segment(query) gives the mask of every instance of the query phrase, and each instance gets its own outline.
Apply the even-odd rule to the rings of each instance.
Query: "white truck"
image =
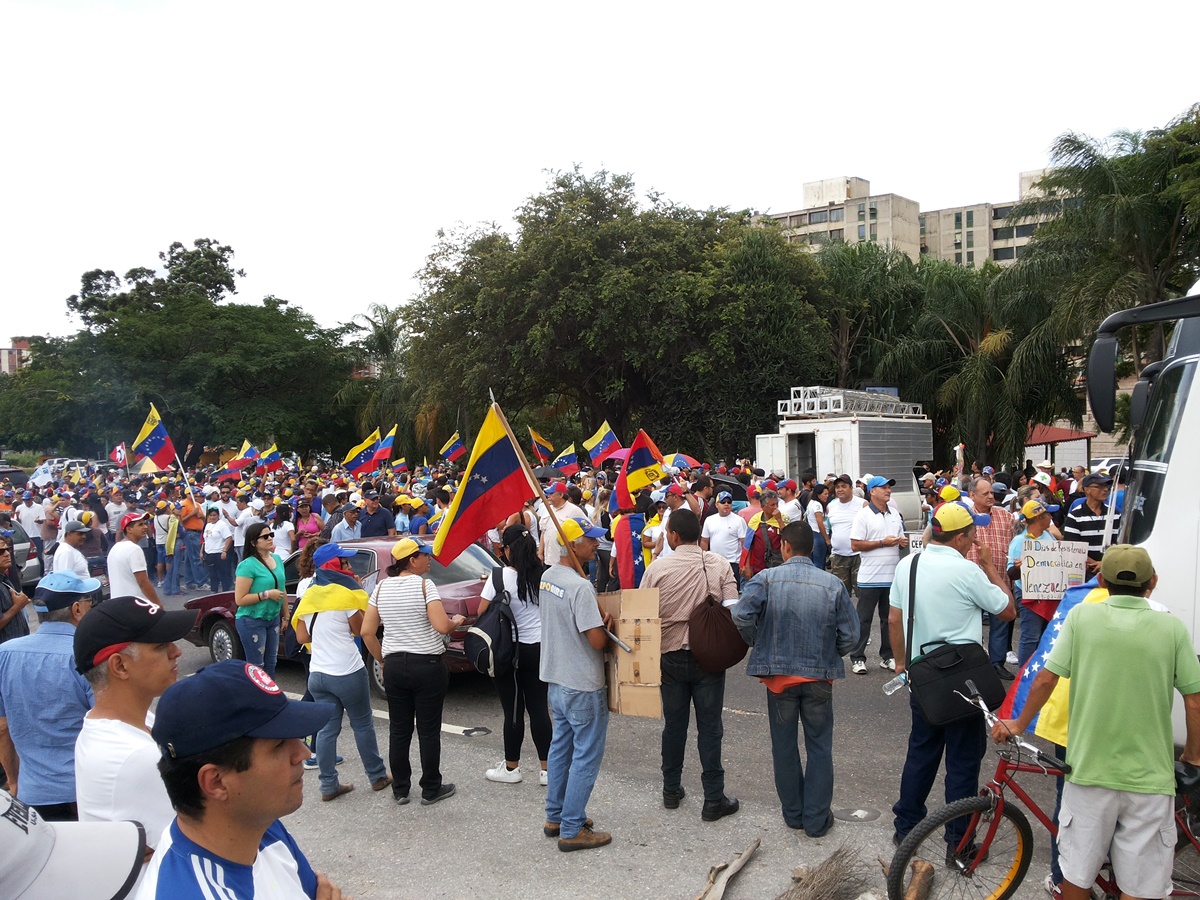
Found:
[[[821,480],[829,473],[848,474],[857,479],[865,474],[884,476],[897,481],[892,494],[909,530],[920,530],[921,501],[913,468],[918,462],[932,460],[932,427],[920,404],[904,402],[889,394],[814,386],[792,388],[789,398],[778,401],[779,433],[756,435],[757,465],[767,471],[779,470],[798,481],[802,472],[811,468]]]

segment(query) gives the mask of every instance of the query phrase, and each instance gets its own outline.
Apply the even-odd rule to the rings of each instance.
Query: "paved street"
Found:
[[[433,807],[394,805],[388,792],[376,795],[368,789],[347,723],[339,743],[342,779],[358,789],[333,803],[320,802],[315,772],[306,774],[305,805],[286,821],[313,863],[352,896],[360,898],[549,898],[600,895],[617,898],[693,898],[702,890],[710,866],[729,860],[759,837],[763,846],[725,894],[731,898],[773,898],[788,888],[792,867],[817,863],[844,843],[858,847],[867,861],[891,857],[891,814],[907,739],[908,711],[902,695],[886,698],[880,688],[889,675],[873,663],[868,676],[850,675],[835,687],[836,807],[879,811],[879,818],[859,824],[838,822],[828,836],[814,841],[784,826],[773,787],[764,687],[735,669],[727,678],[724,755],[728,793],[741,799],[742,811],[715,824],[700,821],[702,791],[694,749],[685,763],[684,785],[689,793],[677,811],[662,809],[659,761],[660,720],[612,716],[602,772],[588,810],[599,829],[614,833],[608,848],[564,855],[542,833],[544,791],[532,777],[517,786],[488,783],[482,773],[502,758],[501,711],[491,681],[480,675],[453,676],[443,718],[446,726],[485,726],[491,733],[473,736],[443,734],[443,775],[458,786],[458,795]],[[1018,898],[1045,898],[1040,882],[1048,870],[1048,836],[1035,822],[1036,856]],[[304,690],[302,669],[284,663],[276,674],[285,690],[299,694]],[[208,651],[186,645],[180,668],[181,678],[208,662]],[[387,756],[386,705],[375,700],[380,749]],[[1038,802],[1053,801],[1053,783],[1029,779]],[[990,772],[996,758],[990,755],[984,769]],[[883,897],[882,874],[876,888]]]

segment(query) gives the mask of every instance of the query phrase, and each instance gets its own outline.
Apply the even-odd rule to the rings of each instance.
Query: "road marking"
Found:
[[[753,716],[765,716],[766,712],[756,711],[751,711],[729,708],[723,708],[723,711],[736,715]]]
[[[441,729],[445,733],[468,737],[488,735],[492,733],[490,729],[484,726],[460,726],[442,722]],[[388,712],[372,709],[372,716],[383,721],[388,721]],[[303,695],[290,692],[284,692],[285,696],[290,699],[299,701],[303,699]]]

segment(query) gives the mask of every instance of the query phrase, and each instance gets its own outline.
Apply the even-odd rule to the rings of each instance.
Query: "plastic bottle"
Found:
[[[883,689],[884,694],[889,696],[897,692],[908,683],[908,677],[907,672],[901,672],[884,684]]]

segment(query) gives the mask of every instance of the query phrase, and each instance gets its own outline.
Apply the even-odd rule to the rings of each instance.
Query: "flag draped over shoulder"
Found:
[[[435,558],[444,565],[456,558],[463,550],[513,513],[519,511],[527,500],[538,495],[525,470],[525,463],[520,451],[506,429],[497,405],[492,404],[478,434],[458,490],[436,533],[433,548]]]
[[[148,416],[134,443],[133,449],[138,458],[147,457],[161,470],[165,469],[176,456],[174,445],[163,424],[155,406],[151,404]]]
[[[642,545],[642,537],[645,527],[645,516],[639,513],[621,515],[613,521],[614,552],[617,558],[618,579],[621,589],[631,589],[639,587],[645,572],[645,558]]]
[[[365,610],[369,599],[367,593],[353,577],[346,573],[329,569],[318,569],[311,584],[301,598],[292,617],[291,622],[293,628],[302,617],[315,613],[342,610]]]
[[[997,713],[1001,718],[1016,718],[1024,708],[1034,679],[1044,666],[1063,626],[1067,614],[1080,603],[1101,601],[1107,598],[1108,591],[1099,587],[1098,580],[1094,577],[1083,585],[1068,588],[1055,613],[1047,625],[1037,648],[1011,685],[1004,701]],[[1040,721],[1050,705],[1048,702],[1031,721],[1029,728],[1040,734]],[[1063,705],[1063,740],[1056,743],[1065,744],[1065,705]]]
[[[390,458],[398,426],[394,424],[392,428],[379,444],[375,450],[373,457],[373,463],[378,464],[387,463]]]
[[[344,467],[353,475],[357,476],[361,473],[370,469],[374,463],[374,454],[381,440],[379,429],[375,429],[362,443],[356,446],[349,451],[343,463]]]
[[[598,465],[611,454],[622,447],[615,434],[606,419],[596,432],[588,439],[583,442],[584,449],[588,452],[593,465]]]
[[[555,448],[544,438],[540,434],[530,427],[529,431],[532,443],[532,447],[534,455],[540,462],[545,463],[549,461]]]
[[[439,455],[443,458],[451,462],[455,461],[465,454],[466,450],[464,445],[458,432],[456,431],[441,449]]]
[[[564,450],[562,454],[550,463],[551,467],[561,470],[564,476],[569,476],[578,472],[579,470],[578,460],[574,443],[573,443]]]
[[[634,507],[636,493],[664,477],[661,466],[662,454],[643,429],[639,431],[632,444],[615,483],[610,499],[610,511],[621,509],[630,509]]]

